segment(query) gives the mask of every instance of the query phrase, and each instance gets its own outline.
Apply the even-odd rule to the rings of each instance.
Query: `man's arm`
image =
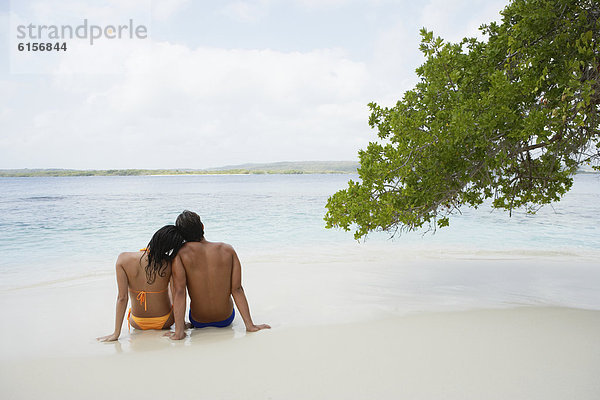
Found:
[[[172,262],[173,295],[173,302],[175,325],[175,332],[166,334],[174,340],[180,340],[185,338],[185,320],[184,322],[186,306],[186,273],[182,262],[179,256],[176,256]]]
[[[120,261],[121,260],[121,256],[117,259],[116,268],[116,274],[118,290],[115,313],[115,326],[112,334],[97,338],[100,341],[115,341],[119,338],[126,309],[128,302],[128,281],[127,276]]]
[[[251,317],[248,302],[244,290],[241,283],[241,264],[236,253],[232,249],[233,255],[232,284],[232,295],[236,305],[248,332],[254,332],[263,329],[270,329],[270,326],[265,324],[257,325],[254,324]]]

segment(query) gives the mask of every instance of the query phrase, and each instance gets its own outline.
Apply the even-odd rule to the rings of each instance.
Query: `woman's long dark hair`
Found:
[[[154,283],[157,274],[161,277],[165,277],[165,270],[176,255],[185,242],[185,240],[177,228],[173,225],[166,225],[155,232],[147,246],[146,251],[148,258],[148,263],[145,269],[148,284]]]

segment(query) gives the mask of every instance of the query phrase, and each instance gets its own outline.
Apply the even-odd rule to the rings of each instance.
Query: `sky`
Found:
[[[400,0],[245,0],[229,1],[156,0],[0,0],[0,169],[27,168],[115,169],[126,168],[206,168],[247,163],[287,161],[356,160],[359,150],[378,138],[368,124],[370,101],[390,107],[418,82],[414,71],[424,60],[418,50],[422,26],[449,41],[457,41],[466,36],[479,36],[479,25],[500,19],[499,12],[508,1],[488,0],[424,0],[420,2]],[[131,23],[147,28],[146,38],[97,39],[92,45],[88,38],[41,40],[68,44],[67,50],[46,52],[18,51],[17,45],[36,42],[35,38],[18,38],[17,26],[81,26],[85,22],[103,28]]]

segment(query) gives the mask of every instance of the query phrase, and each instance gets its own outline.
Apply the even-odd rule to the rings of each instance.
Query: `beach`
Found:
[[[325,398],[344,399],[393,398],[434,399],[596,399],[600,390],[597,374],[600,367],[600,346],[597,338],[600,331],[600,313],[568,309],[540,308],[432,314],[378,321],[367,324],[355,324],[275,330],[239,336],[229,330],[196,332],[183,343],[172,343],[153,331],[136,338],[135,349],[120,353],[118,344],[106,344],[114,354],[93,356],[59,356],[17,360],[2,367],[3,397],[12,399],[41,398],[82,398],[99,399],[143,396],[152,398],[182,396],[203,399],[293,399]]]
[[[0,334],[0,400],[138,399],[270,400],[600,400],[600,121],[599,106],[600,1],[516,0],[430,1],[90,1],[9,0],[0,2],[4,53],[0,69],[0,305],[3,312]],[[164,327],[173,320],[173,292],[177,292],[175,314],[213,327],[186,330],[183,340],[172,340],[175,325],[159,331],[129,328],[127,308],[139,327]],[[181,310],[183,281],[194,298],[193,309]],[[231,314],[230,293],[240,305]]]
[[[347,184],[348,176],[271,176],[86,177],[66,178],[2,178],[5,195],[0,202],[0,250],[4,256],[1,261],[0,304],[5,313],[0,338],[0,381],[3,399],[115,399],[143,396],[152,398],[182,396],[203,399],[527,399],[600,399],[600,275],[597,216],[600,211],[600,182],[596,176],[577,176],[574,188],[561,202],[532,215],[517,211],[511,217],[488,209],[466,210],[448,228],[432,234],[404,234],[390,241],[386,234],[373,234],[364,242],[353,241],[351,233],[326,230],[322,219],[327,196]],[[128,331],[126,321],[117,343],[98,343],[95,338],[113,332],[116,293],[114,263],[119,252],[143,248],[154,231],[188,208],[202,214],[208,240],[232,243],[242,263],[243,284],[255,323],[269,323],[273,329],[247,334],[238,315],[230,328],[190,330],[185,340],[175,343],[158,331]]]
[[[478,284],[467,284],[451,304],[441,304],[435,290],[454,286],[449,275],[459,275],[459,268],[478,268],[484,278],[517,266],[536,283],[539,291],[549,290],[534,273],[539,264],[550,279],[566,259],[526,260],[455,260],[439,272],[443,259],[437,255],[426,258],[404,258],[400,269],[381,267],[391,254],[367,248],[353,263],[346,258],[288,262],[284,269],[274,254],[272,262],[251,258],[244,266],[245,285],[255,323],[271,323],[272,330],[247,334],[238,316],[231,328],[188,330],[188,337],[179,343],[163,337],[163,331],[128,331],[126,321],[119,342],[99,344],[94,338],[111,332],[116,292],[114,278],[108,274],[31,286],[2,292],[0,300],[9,323],[1,334],[0,382],[5,399],[127,398],[132,396],[169,397],[179,395],[203,399],[298,399],[321,398],[346,399],[389,398],[433,399],[597,399],[600,394],[600,310],[560,306],[540,299],[538,305],[481,301],[478,306],[467,301]],[[384,285],[400,273],[404,281],[420,280],[424,285],[420,299]],[[574,267],[584,281],[596,279],[598,272],[591,260],[580,260]]]

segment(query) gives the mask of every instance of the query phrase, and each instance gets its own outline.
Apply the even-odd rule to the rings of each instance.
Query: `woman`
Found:
[[[167,225],[160,229],[154,234],[147,247],[137,252],[125,252],[120,254],[116,263],[116,272],[118,291],[116,306],[115,328],[112,334],[97,338],[100,341],[115,341],[119,338],[128,300],[128,292],[131,299],[131,307],[127,318],[130,325],[137,329],[169,329],[174,322],[173,311],[169,286],[171,275],[171,262],[185,241],[175,226]]]

